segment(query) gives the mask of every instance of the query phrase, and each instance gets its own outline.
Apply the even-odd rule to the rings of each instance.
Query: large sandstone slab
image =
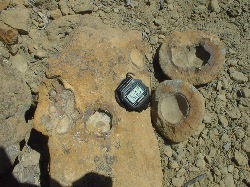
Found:
[[[147,71],[144,58],[145,54],[150,52],[147,47],[142,44],[141,39],[141,33],[137,31],[130,31],[126,32],[106,26],[98,19],[89,16],[85,16],[81,24],[72,36],[68,44],[60,55],[50,60],[49,64],[50,68],[47,74],[51,79],[45,82],[40,90],[39,99],[39,103],[35,114],[34,125],[36,129],[49,137],[50,165],[50,173],[52,178],[64,186],[69,186],[77,184],[86,185],[86,178],[94,173],[112,178],[112,186],[121,186],[126,187],[141,186],[145,187],[150,186],[155,187],[162,186],[162,173],[159,150],[157,140],[154,134],[150,117],[150,110],[148,109],[140,113],[136,112],[128,112],[117,103],[115,97],[115,90],[121,81],[126,77],[126,73],[132,72],[148,86],[150,83],[150,78]],[[111,184],[105,178],[98,178],[102,181],[87,181],[89,185],[102,186]]]

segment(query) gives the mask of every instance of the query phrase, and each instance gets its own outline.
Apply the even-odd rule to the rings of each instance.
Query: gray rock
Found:
[[[231,147],[231,142],[228,142],[224,144],[223,147],[225,151],[228,151]]]
[[[227,167],[224,167],[220,168],[220,170],[222,175],[227,175],[228,173],[228,168]]]
[[[237,164],[243,166],[247,165],[248,164],[248,160],[247,157],[240,152],[239,151],[235,151],[234,158]]]
[[[235,134],[237,138],[238,139],[242,139],[245,135],[245,133],[243,129],[240,128],[236,130]]]
[[[214,12],[219,13],[220,11],[220,7],[218,1],[219,0],[211,0],[210,5],[210,9]]]
[[[245,88],[244,87],[243,92],[244,97],[248,97],[246,98],[250,97],[250,89],[249,88]]]
[[[242,72],[239,72],[235,70],[231,71],[230,69],[230,75],[232,79],[241,83],[246,82],[248,81],[247,75],[246,77]]]
[[[174,160],[169,162],[169,166],[172,170],[173,169],[179,168],[179,164],[175,161]]]
[[[150,43],[153,45],[158,43],[158,37],[154,35],[152,36],[150,36]]]
[[[233,173],[234,169],[234,166],[232,165],[228,165],[228,171],[229,173]]]
[[[40,154],[34,150],[30,150],[30,152],[26,152],[20,157],[22,157],[21,162],[24,167],[33,166],[38,165],[39,163],[40,158]]]
[[[210,115],[206,114],[205,114],[203,118],[203,123],[207,124],[211,124],[211,119]]]
[[[0,66],[0,146],[4,147],[8,147],[23,140],[30,130],[31,128],[30,124],[25,121],[25,115],[26,111],[30,108],[31,102],[31,93],[29,88],[18,71],[8,65],[9,64],[2,63]]]
[[[206,166],[205,159],[204,161],[204,156],[200,154],[199,154],[196,162],[196,166],[201,169],[205,168]]]
[[[30,28],[31,19],[30,18],[30,13],[29,9],[22,7],[15,7],[17,8],[10,10],[12,11],[5,10],[1,12],[0,16],[0,20],[2,21],[11,27],[20,31],[26,34],[29,32]]]

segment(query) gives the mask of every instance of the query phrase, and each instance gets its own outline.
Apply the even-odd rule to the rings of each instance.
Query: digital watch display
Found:
[[[141,80],[137,79],[133,79],[133,78],[131,75],[131,73],[128,73],[126,77],[127,78],[123,80],[118,87],[115,92],[115,95],[117,100],[120,105],[130,111],[137,111],[139,112],[147,108],[149,104],[150,100],[150,95],[149,88],[144,85]]]

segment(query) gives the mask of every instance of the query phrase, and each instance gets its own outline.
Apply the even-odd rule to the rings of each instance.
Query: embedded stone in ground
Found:
[[[86,123],[86,127],[88,131],[96,134],[99,135],[109,132],[111,128],[111,117],[106,111],[98,110],[91,115]]]

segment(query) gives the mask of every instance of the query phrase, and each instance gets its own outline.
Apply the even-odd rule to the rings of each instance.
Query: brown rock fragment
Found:
[[[39,103],[35,114],[34,125],[36,129],[49,136],[50,166],[50,173],[52,178],[60,183],[64,186],[69,186],[80,182],[83,176],[87,177],[91,174],[100,175],[111,177],[113,186],[155,186],[153,187],[162,186],[162,175],[160,157],[157,141],[152,128],[149,109],[141,112],[128,112],[117,103],[115,97],[115,90],[120,83],[126,76],[127,72],[132,72],[138,77],[148,86],[150,81],[145,67],[141,66],[141,58],[148,51],[146,47],[142,45],[140,32],[134,31],[125,32],[104,25],[100,20],[90,16],[84,16],[82,23],[74,33],[69,42],[60,55],[50,60],[49,65],[48,77],[57,77],[58,80],[54,79],[46,81],[42,87],[39,94]],[[61,120],[65,115],[71,118],[74,123],[65,133],[58,133],[57,127]],[[68,99],[63,99],[61,93],[65,90],[70,91],[73,95],[73,102],[68,105]],[[66,120],[60,125],[66,125],[70,121]],[[71,111],[78,111],[77,115]],[[133,61],[139,59],[139,63]],[[75,115],[80,117],[73,118]]]
[[[198,31],[190,30],[192,31],[180,32],[175,32],[166,38],[159,51],[160,65],[164,73],[172,79],[187,81],[191,84],[196,85],[204,84],[209,82],[218,77],[223,69],[223,65],[225,60],[225,49],[222,44],[222,43],[218,37],[205,31]]]
[[[18,35],[18,31],[14,29],[9,29],[7,30],[0,28],[0,41],[1,41],[7,45],[12,45],[16,43],[17,43]]]
[[[203,117],[205,109],[205,102],[203,97],[194,86],[186,82],[175,80],[171,80],[169,81],[165,81],[159,84],[157,88],[153,97],[152,110],[152,116],[154,124],[161,134],[166,138],[174,142],[179,142],[183,141],[187,139],[197,131],[199,126],[202,122]]]

